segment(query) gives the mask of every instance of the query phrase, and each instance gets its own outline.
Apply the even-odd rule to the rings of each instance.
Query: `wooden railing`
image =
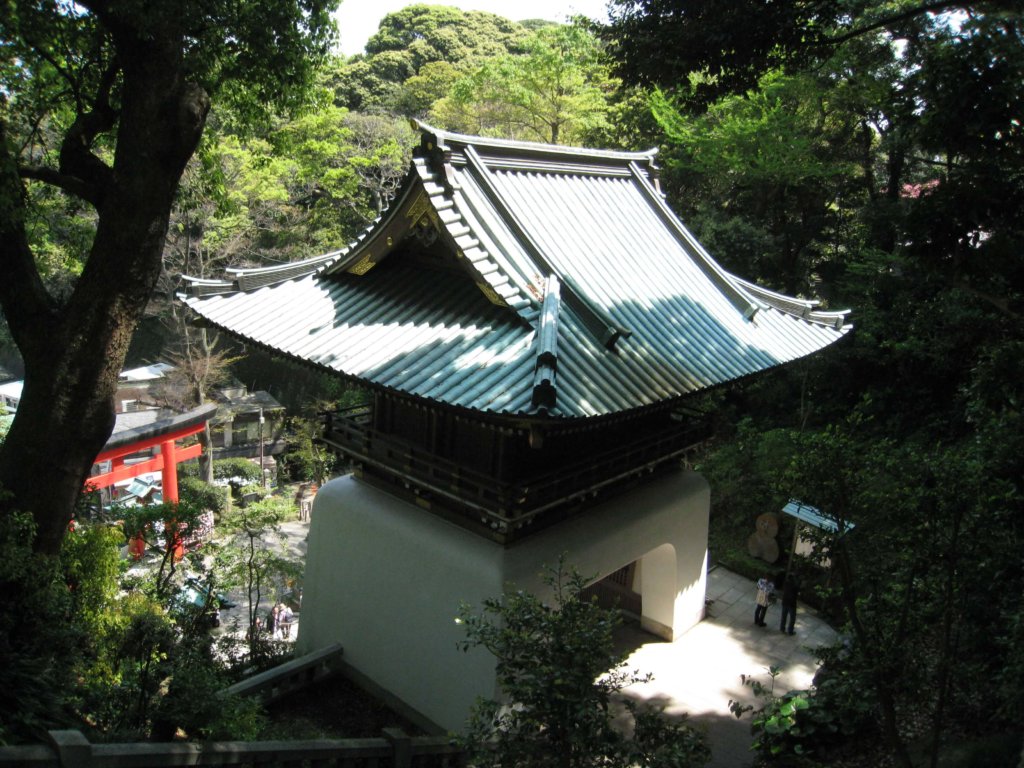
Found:
[[[280,766],[284,768],[299,768],[306,765],[318,768],[461,768],[467,764],[464,751],[446,737],[426,736],[409,737],[399,729],[384,729],[383,737],[331,740],[242,742],[91,744],[81,732],[74,730],[49,731],[49,745],[12,746],[0,747],[0,768],[159,768],[163,766],[219,766],[223,768],[240,768],[244,766]]]
[[[636,439],[551,472],[513,482],[507,482],[449,461],[430,452],[395,439],[371,427],[371,413],[368,405],[348,410],[325,413],[323,442],[355,462],[384,471],[397,481],[426,494],[447,500],[454,510],[466,510],[475,520],[485,520],[496,534],[503,536],[511,534],[547,510],[591,497],[604,488],[620,483],[685,455],[710,437],[710,426],[699,415],[687,414],[690,419],[656,431],[649,431]]]

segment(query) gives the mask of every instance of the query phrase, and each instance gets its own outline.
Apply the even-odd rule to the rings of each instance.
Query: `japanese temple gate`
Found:
[[[704,479],[687,469],[687,458],[709,436],[707,415],[693,410],[694,394],[766,371],[824,349],[848,333],[844,312],[823,311],[815,302],[777,294],[724,271],[669,209],[659,189],[654,154],[561,147],[460,135],[416,123],[422,137],[405,182],[388,211],[349,247],[305,261],[265,268],[228,270],[225,280],[189,278],[183,301],[207,323],[296,361],[362,385],[370,394],[365,404],[329,415],[322,440],[351,464],[353,473],[325,484],[316,497],[310,534],[298,648],[304,652],[341,642],[348,663],[445,729],[460,731],[476,696],[495,697],[494,659],[484,651],[458,652],[464,631],[453,622],[461,603],[477,605],[511,585],[546,596],[539,573],[562,555],[582,573],[601,578],[629,565],[644,627],[671,641],[703,618],[709,497]]]
[[[176,442],[204,431],[207,422],[217,411],[217,405],[205,405],[183,414],[148,425],[114,434],[94,461],[94,465],[111,462],[111,470],[90,476],[86,480],[85,485],[88,490],[99,490],[150,472],[161,472],[164,502],[178,503],[177,464],[201,456],[202,446],[198,443],[180,449]],[[150,458],[126,464],[126,459],[152,448],[159,448],[158,452]]]

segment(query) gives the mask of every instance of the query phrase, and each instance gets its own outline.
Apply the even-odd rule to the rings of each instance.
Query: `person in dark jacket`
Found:
[[[795,623],[798,597],[800,586],[799,578],[795,573],[791,573],[785,580],[783,587],[781,605],[780,631],[786,632],[790,635],[796,634],[794,629]]]
[[[775,589],[774,584],[766,572],[758,581],[756,585],[757,590],[754,620],[755,625],[762,627],[766,627],[765,617],[768,607],[773,598]]]

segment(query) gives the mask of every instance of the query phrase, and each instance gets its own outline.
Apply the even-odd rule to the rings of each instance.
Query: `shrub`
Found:
[[[259,482],[262,478],[262,472],[258,465],[244,458],[217,459],[213,463],[213,472],[215,479],[226,480],[233,478],[240,478],[252,482]]]
[[[212,511],[216,515],[222,514],[226,509],[229,502],[229,492],[227,488],[215,486],[207,483],[197,477],[187,476],[179,479],[179,496],[181,500],[201,509]]]
[[[628,706],[634,720],[633,738],[626,738],[613,723],[612,695],[630,684],[650,679],[626,670],[623,653],[616,651],[612,632],[621,620],[617,611],[605,609],[581,596],[587,581],[574,570],[566,570],[563,559],[545,573],[545,583],[555,592],[551,606],[524,591],[508,592],[499,599],[487,599],[479,615],[463,604],[459,620],[465,627],[468,639],[461,644],[462,648],[484,647],[496,657],[497,680],[508,703],[491,700],[478,700],[465,739],[475,766],[490,768],[517,765],[564,767],[648,765],[663,768],[687,768],[705,764],[710,755],[703,735],[687,723],[669,720],[660,711]]]

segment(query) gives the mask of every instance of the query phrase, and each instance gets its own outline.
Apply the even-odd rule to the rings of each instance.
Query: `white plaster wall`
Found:
[[[483,650],[459,651],[456,644],[466,636],[454,620],[462,601],[478,607],[485,598],[498,596],[507,582],[547,598],[540,573],[563,553],[583,574],[600,578],[637,559],[643,558],[644,616],[652,605],[651,621],[667,629],[670,637],[679,635],[702,618],[706,572],[708,488],[696,473],[675,473],[646,484],[505,549],[350,476],[331,481],[317,494],[310,532],[298,650],[303,653],[338,641],[344,646],[346,661],[445,729],[460,731],[476,697],[496,695],[492,656]],[[674,579],[663,577],[673,558],[665,559],[665,552],[675,554]],[[666,544],[654,557],[643,557]]]
[[[298,647],[300,654],[340,641],[347,662],[445,729],[459,730],[477,696],[495,696],[493,657],[481,648],[462,653],[456,647],[466,634],[455,622],[461,600],[475,605],[502,592],[503,548],[483,539],[348,475],[332,481],[321,488],[315,499],[309,539]]]

